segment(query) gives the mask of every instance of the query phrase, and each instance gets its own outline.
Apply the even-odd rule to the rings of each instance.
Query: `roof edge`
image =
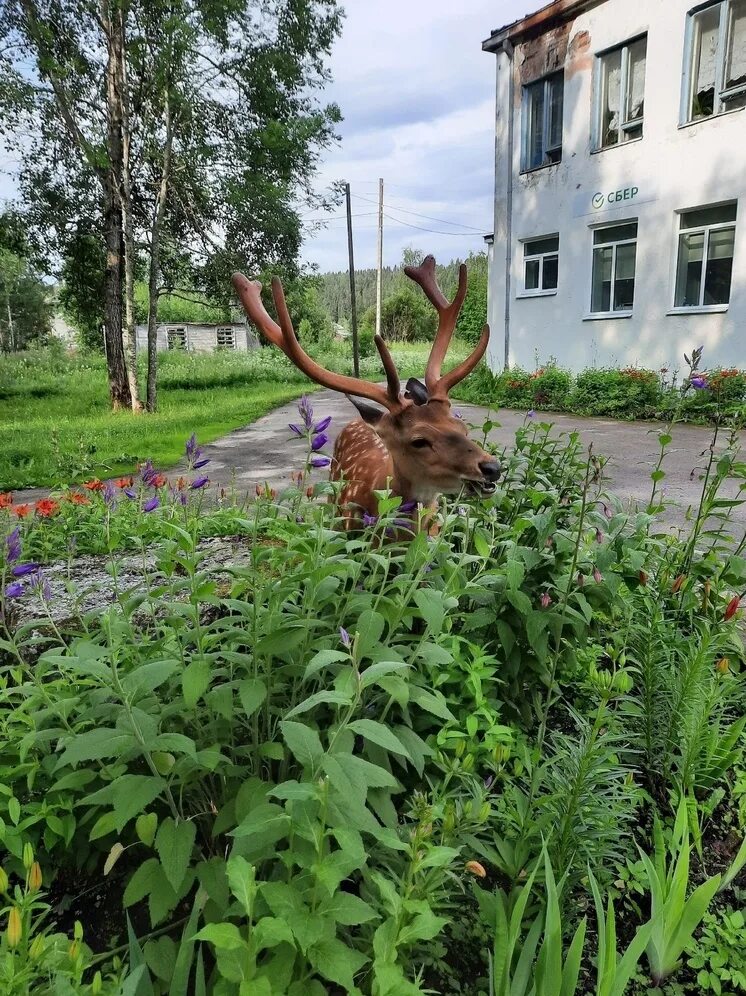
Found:
[[[604,0],[553,0],[535,12],[491,32],[491,36],[482,42],[482,51],[496,52],[502,49],[506,41],[513,43],[517,40],[530,33],[541,33],[551,27],[555,23],[561,23],[591,7],[606,1]]]

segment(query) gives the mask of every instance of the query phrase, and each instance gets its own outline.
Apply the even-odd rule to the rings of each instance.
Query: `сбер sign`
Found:
[[[658,196],[654,193],[641,193],[639,186],[630,184],[626,186],[605,191],[597,190],[589,197],[587,193],[580,192],[575,196],[573,206],[573,217],[580,217],[600,213],[656,200]]]

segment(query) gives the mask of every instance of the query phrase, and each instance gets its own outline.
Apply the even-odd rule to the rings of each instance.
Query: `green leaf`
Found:
[[[176,962],[176,946],[172,938],[164,937],[147,941],[144,950],[145,959],[152,973],[158,978],[167,982],[171,981]]]
[[[252,918],[253,906],[257,891],[254,866],[239,855],[232,854],[228,859],[226,867],[228,880],[231,892],[242,906],[247,917]]]
[[[247,717],[251,717],[260,707],[266,698],[267,694],[267,690],[265,682],[258,678],[251,678],[240,682],[238,689],[239,699]]]
[[[126,774],[120,776],[112,783],[84,798],[81,803],[88,805],[111,805],[114,811],[115,821],[114,825],[117,831],[121,831],[126,824],[149,806],[164,790],[166,783],[163,779],[150,775],[140,775]]]
[[[430,630],[435,636],[441,632],[445,615],[444,595],[441,591],[431,588],[420,588],[415,591],[414,600]]]
[[[380,722],[368,719],[359,719],[350,723],[348,728],[359,734],[367,740],[381,747],[386,750],[405,757],[411,761],[411,755],[391,729]]]
[[[142,843],[149,847],[152,846],[157,829],[158,821],[157,813],[150,813],[148,814],[142,814],[136,819],[135,828],[138,837]]]
[[[370,665],[361,672],[361,687],[364,689],[376,683],[380,683],[380,679],[392,674],[407,670],[411,670],[411,665],[404,662],[396,661],[380,661]]]
[[[325,753],[317,732],[304,724],[285,720],[279,725],[285,742],[297,761],[305,767],[316,767]]]
[[[339,651],[329,650],[323,650],[316,653],[307,666],[304,675],[306,681],[331,664],[345,662],[348,658],[348,654]]]
[[[13,824],[17,826],[20,818],[21,808],[19,800],[14,796],[12,796],[8,801],[8,813]]]
[[[119,757],[137,744],[133,735],[114,728],[98,728],[87,732],[76,734],[65,742],[65,750],[55,766],[55,771],[65,765],[78,763],[82,761],[98,760],[114,756]]]
[[[252,943],[257,953],[265,949],[275,947],[282,943],[293,944],[293,933],[285,920],[274,917],[262,917],[254,927],[252,933]]]
[[[332,896],[322,901],[319,906],[319,911],[321,915],[332,917],[336,922],[348,926],[356,926],[369,921],[378,917],[376,911],[367,903],[359,897],[350,893],[339,892]]]
[[[455,718],[448,708],[445,698],[438,692],[434,693],[430,692],[423,688],[413,685],[410,689],[410,700],[426,711],[441,719],[448,721],[455,721]]]
[[[149,894],[157,881],[161,871],[159,863],[156,858],[150,857],[134,872],[126,887],[123,898],[124,907],[128,907],[140,901]]]
[[[312,695],[297,705],[286,714],[286,719],[309,711],[322,704],[344,705],[347,706],[351,703],[351,695],[329,690],[323,690]]]
[[[355,990],[354,976],[363,968],[369,959],[357,951],[350,948],[337,938],[333,938],[315,944],[308,953],[309,960],[315,969],[325,978],[341,986],[348,992]]]
[[[236,950],[246,947],[247,943],[242,937],[237,926],[231,923],[213,923],[202,928],[192,939],[209,942],[217,948],[227,950]]]
[[[211,663],[206,659],[201,657],[194,659],[184,670],[182,677],[182,685],[184,700],[187,707],[191,710],[196,706],[197,702],[209,687],[212,671]]]
[[[126,694],[133,697],[145,693],[152,692],[167,680],[174,672],[179,664],[177,660],[163,660],[161,661],[151,661],[136,668],[125,676],[122,680],[122,686]]]
[[[182,821],[177,824],[172,817],[167,817],[160,825],[155,840],[155,848],[160,857],[163,870],[168,881],[174,890],[178,892],[179,888],[184,880],[192,857],[196,835],[196,827],[193,821]]]
[[[290,824],[290,818],[279,806],[272,804],[263,804],[253,808],[242,822],[231,832],[231,836],[238,837],[249,837],[261,834],[263,839],[270,840],[278,840],[285,836]]]
[[[402,946],[413,943],[417,941],[430,940],[438,935],[448,921],[444,918],[436,916],[430,909],[417,914],[411,922],[400,930],[397,943]]]

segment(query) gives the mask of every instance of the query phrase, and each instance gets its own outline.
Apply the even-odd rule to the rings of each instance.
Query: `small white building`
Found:
[[[220,324],[192,323],[159,323],[157,327],[157,351],[178,350],[192,352],[212,352],[219,349],[244,352],[259,347],[259,341],[244,321]],[[138,352],[147,352],[147,325],[136,325],[136,344]]]
[[[482,48],[496,55],[497,83],[494,245],[491,254],[488,312],[492,333],[487,356],[492,370],[515,365],[530,369],[552,358],[575,371],[590,366],[682,367],[682,354],[704,345],[703,366],[746,366],[746,0],[587,0],[556,0],[534,14],[493,32]]]

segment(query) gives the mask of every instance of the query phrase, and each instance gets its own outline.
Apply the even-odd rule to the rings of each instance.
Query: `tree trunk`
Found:
[[[106,353],[112,409],[130,408],[132,404],[122,333],[122,244],[123,234],[121,201],[120,197],[123,159],[122,136],[122,110],[117,88],[119,36],[114,25],[108,0],[103,0],[101,10],[107,45],[106,89],[107,109],[107,138],[108,168],[105,179],[104,208],[104,224],[107,255],[104,288],[104,312]]]
[[[149,412],[157,411],[157,311],[159,291],[159,273],[161,232],[166,206],[170,176],[173,135],[173,118],[168,84],[164,96],[164,117],[166,129],[166,136],[163,150],[161,180],[156,200],[151,227],[151,246],[149,278],[148,331],[148,361],[146,407]]]

